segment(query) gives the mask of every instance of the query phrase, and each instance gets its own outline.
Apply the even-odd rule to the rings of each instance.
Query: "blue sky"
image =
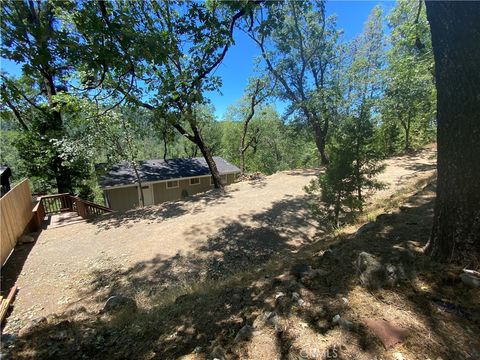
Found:
[[[234,35],[235,45],[230,48],[223,62],[217,70],[215,74],[222,78],[223,85],[220,90],[221,93],[210,93],[208,96],[215,108],[215,116],[221,121],[229,105],[234,104],[240,99],[247,84],[249,76],[253,75],[254,58],[261,54],[251,39],[246,35],[237,30]],[[337,14],[337,26],[344,31],[344,39],[349,40],[353,38],[361,32],[370,12],[377,4],[381,4],[385,12],[388,13],[394,5],[394,1],[327,1],[326,7],[328,15]],[[278,101],[275,104],[280,113],[285,108],[285,104]]]
[[[222,120],[228,106],[236,103],[241,98],[249,77],[253,74],[254,58],[260,55],[259,50],[248,36],[236,30],[234,35],[235,41],[235,45],[230,48],[223,62],[216,71],[215,74],[221,77],[223,84],[219,92],[209,93],[208,96],[215,108],[215,114],[218,120]],[[391,1],[327,1],[327,11],[328,15],[337,14],[337,24],[339,28],[344,30],[344,40],[350,40],[362,31],[363,25],[372,9],[380,3],[387,14],[395,4]],[[13,62],[1,59],[1,69],[12,75],[20,75],[20,67]],[[285,104],[276,101],[277,108],[280,112],[285,108]]]

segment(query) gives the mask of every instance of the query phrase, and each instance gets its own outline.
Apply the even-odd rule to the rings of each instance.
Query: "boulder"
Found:
[[[356,263],[357,271],[360,281],[363,285],[369,289],[376,289],[380,288],[384,285],[385,281],[385,272],[383,267],[381,264],[373,255],[366,252],[361,252],[358,257]]]
[[[408,279],[408,275],[403,264],[408,261],[402,258],[403,256],[398,257],[396,256],[391,257],[384,265],[380,263],[375,256],[366,252],[361,252],[356,260],[357,274],[359,277],[361,283],[367,288],[371,290],[378,289],[384,287],[392,287],[398,284],[402,280]],[[413,267],[411,259],[409,257],[409,268]],[[409,273],[413,274],[412,269]]]
[[[134,299],[129,297],[125,296],[118,295],[120,296],[112,296],[108,298],[103,308],[103,313],[110,313],[122,310],[123,311],[128,311],[135,312],[137,309],[137,305]]]
[[[375,227],[376,223],[374,222],[369,222],[363,225],[355,232],[354,236],[357,236],[362,234],[366,232]]]

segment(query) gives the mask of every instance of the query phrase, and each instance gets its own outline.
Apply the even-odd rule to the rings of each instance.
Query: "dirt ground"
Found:
[[[149,351],[137,353],[134,358],[175,358],[190,353],[200,353],[190,358],[205,358],[205,349],[195,350],[195,344],[225,345],[240,327],[268,304],[283,285],[272,287],[269,274],[255,280],[249,288],[216,288],[226,276],[241,274],[245,271],[262,274],[272,258],[283,257],[286,263],[297,260],[306,249],[316,249],[320,239],[329,236],[322,224],[310,216],[304,205],[307,199],[303,187],[316,176],[316,170],[299,170],[279,173],[254,181],[234,184],[228,187],[226,194],[212,192],[181,201],[103,217],[89,223],[79,223],[43,231],[34,246],[22,245],[28,256],[17,281],[20,291],[4,332],[16,333],[33,318],[79,310],[94,318],[109,296],[122,294],[134,297],[143,311],[136,320],[146,324],[163,323],[152,329],[147,324],[140,332],[156,331],[156,345],[148,344]],[[369,293],[352,283],[352,260],[358,249],[381,255],[400,245],[418,253],[428,237],[434,192],[428,189],[409,200],[397,222],[383,221],[374,233],[340,245],[345,256],[337,263],[326,266],[337,269],[328,282],[297,290],[309,306],[281,319],[287,331],[275,335],[264,331],[247,345],[229,349],[229,354],[235,358],[320,358],[333,345],[337,344],[346,358],[363,348],[362,341],[376,343],[368,338],[352,342],[355,335],[330,328],[323,323],[337,312],[342,298],[346,298],[349,305],[342,315],[355,321],[366,316],[385,318],[410,328],[416,335],[399,349],[411,359],[422,359],[454,349],[461,354],[454,358],[467,359],[473,352],[463,351],[468,345],[476,325],[467,322],[473,294],[464,289],[454,294],[441,284],[453,281],[447,273],[433,289],[424,266],[414,284],[403,292],[387,292]],[[389,159],[385,172],[378,178],[388,186],[372,196],[371,203],[378,203],[433,175],[435,166],[435,148],[429,147],[416,154]],[[371,345],[364,358],[385,354],[387,358],[394,358],[394,352],[382,353],[377,345]],[[463,311],[462,319],[452,319],[451,302],[458,305],[453,312]],[[425,344],[432,348],[432,354],[413,354],[415,350],[425,351]],[[448,341],[448,333],[460,334],[462,326],[466,333]],[[210,282],[201,290],[195,289],[195,283]],[[415,208],[417,218],[412,220],[408,208]],[[109,357],[122,358],[129,351],[119,349],[119,355]],[[225,299],[238,297],[244,300],[228,303]],[[153,310],[161,301],[163,313]],[[169,327],[174,334],[157,332]],[[162,296],[174,296],[170,305]],[[387,240],[382,245],[371,238]],[[441,310],[431,309],[435,302]],[[341,239],[351,238],[347,232]]]

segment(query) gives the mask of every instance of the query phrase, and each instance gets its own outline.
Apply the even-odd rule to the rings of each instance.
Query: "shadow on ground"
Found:
[[[107,230],[113,228],[124,226],[131,226],[136,223],[144,221],[159,222],[186,214],[201,211],[200,207],[195,208],[196,204],[209,205],[225,204],[226,199],[231,198],[231,193],[233,190],[229,189],[226,193],[218,190],[211,190],[205,193],[198,194],[188,197],[187,199],[170,202],[159,205],[148,206],[123,212],[117,212],[105,214],[87,221],[97,226],[101,230]]]
[[[361,323],[367,317],[382,317],[383,312],[375,308],[387,308],[411,334],[401,349],[427,357],[453,359],[478,358],[479,352],[477,335],[480,331],[478,291],[466,288],[454,274],[457,269],[442,267],[423,256],[421,249],[428,239],[432,218],[433,200],[432,189],[427,187],[408,200],[410,207],[382,217],[360,235],[324,236],[314,243],[304,246],[299,253],[293,254],[289,239],[291,235],[275,229],[288,216],[304,217],[304,213],[293,211],[302,205],[296,200],[284,200],[290,204],[277,204],[256,219],[270,225],[258,228],[243,225],[241,221],[226,224],[204,245],[191,254],[180,254],[172,259],[160,259],[138,264],[124,271],[114,270],[96,273],[88,292],[97,295],[100,306],[109,295],[134,296],[141,307],[135,312],[120,312],[113,315],[101,315],[91,309],[82,308],[50,319],[43,325],[32,328],[14,342],[14,346],[6,354],[17,359],[35,358],[144,359],[172,359],[190,355],[192,359],[209,357],[216,345],[226,349],[226,358],[241,359],[250,357],[249,341],[239,344],[233,340],[244,324],[251,324],[260,313],[275,310],[280,316],[279,328],[263,335],[272,334],[272,356],[283,359],[316,358],[306,346],[314,338],[319,351],[336,350],[341,358],[372,358],[384,355],[384,348]],[[405,265],[409,277],[395,288],[366,291],[360,286],[354,264],[361,250],[373,254],[384,264],[390,263],[399,253],[409,251],[414,260]],[[321,270],[319,275],[304,281],[292,274],[290,270],[294,264],[305,265]],[[344,330],[332,324],[331,319],[337,313],[359,325],[355,331]],[[293,293],[299,293],[306,302],[303,306],[292,300]],[[278,301],[280,291],[284,294],[282,303]],[[351,302],[346,305],[342,297],[348,298]],[[292,211],[278,211],[287,207]]]

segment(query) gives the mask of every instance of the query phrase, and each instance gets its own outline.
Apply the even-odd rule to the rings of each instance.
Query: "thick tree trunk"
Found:
[[[313,126],[315,134],[315,142],[320,155],[322,165],[328,165],[330,162],[328,156],[327,156],[325,151],[326,139],[326,133],[322,128],[318,122],[314,121],[313,122]]]
[[[438,152],[437,169],[438,173],[436,202],[432,235],[425,251],[438,261],[453,261],[472,266],[478,266],[480,259],[480,45],[480,5],[476,2],[438,1],[426,2],[428,19],[431,27],[432,41],[435,63],[435,71],[437,91],[437,119],[438,127],[437,134]]]
[[[199,128],[194,124],[190,124],[194,135],[195,142],[202,153],[206,161],[213,178],[214,187],[219,189],[223,189],[224,185],[221,180],[221,177],[217,168],[216,164],[210,151],[203,140]]]

